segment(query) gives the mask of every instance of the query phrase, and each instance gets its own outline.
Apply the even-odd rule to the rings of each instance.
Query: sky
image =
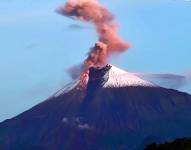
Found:
[[[0,121],[10,118],[30,108],[46,99],[71,80],[66,72],[66,69],[83,61],[90,47],[93,46],[97,39],[97,36],[93,28],[90,24],[86,24],[71,20],[60,15],[55,12],[56,8],[65,3],[65,0],[1,0],[0,3],[0,91]],[[131,72],[152,73],[169,73],[182,74],[191,72],[191,17],[191,2],[182,0],[100,0],[114,14],[119,25],[119,34],[132,46],[127,52],[111,60],[112,64]],[[179,90],[191,93],[191,87],[187,86]]]

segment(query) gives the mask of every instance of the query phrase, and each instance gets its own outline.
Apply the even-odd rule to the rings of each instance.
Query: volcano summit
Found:
[[[0,124],[0,149],[5,150],[77,150],[122,150],[141,149],[146,144],[150,142],[161,142],[167,140],[172,140],[176,138],[187,137],[191,137],[191,95],[170,89],[163,88],[155,85],[136,76],[111,65],[100,68],[90,68],[84,77],[83,86],[81,80],[77,80],[62,89],[45,101],[25,112],[11,119],[6,120]]]

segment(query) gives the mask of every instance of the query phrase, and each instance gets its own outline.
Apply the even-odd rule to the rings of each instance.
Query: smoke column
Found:
[[[106,65],[109,57],[113,54],[123,52],[127,50],[129,46],[118,36],[117,30],[117,26],[114,22],[114,16],[105,8],[101,5],[99,4],[97,0],[69,0],[65,5],[60,7],[57,11],[59,13],[70,18],[79,20],[80,21],[88,22],[92,23],[95,27],[96,30],[99,37],[99,41],[97,42],[96,42],[95,46],[91,48],[89,54],[88,52],[88,56],[83,63],[83,70],[87,70],[90,67],[98,67]]]

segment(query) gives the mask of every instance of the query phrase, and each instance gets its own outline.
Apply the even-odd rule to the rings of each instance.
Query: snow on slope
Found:
[[[109,77],[108,81],[104,84],[104,87],[120,87],[133,86],[137,86],[152,87],[157,86],[147,81],[142,79],[135,75],[120,69],[114,66],[112,66],[109,72]]]
[[[103,85],[103,88],[112,87],[118,87],[135,86],[154,87],[156,86],[156,85],[148,81],[144,80],[137,76],[133,73],[130,73],[116,67],[112,65],[110,66],[112,66],[110,70],[109,71],[109,78],[107,82]],[[80,83],[80,79],[79,78],[75,80],[67,85],[63,88],[61,89],[52,96],[56,97],[63,94],[68,92],[73,89]]]
[[[79,84],[80,80],[78,79],[77,79],[72,82],[68,84],[54,94],[53,97],[57,97],[68,92],[73,89]]]

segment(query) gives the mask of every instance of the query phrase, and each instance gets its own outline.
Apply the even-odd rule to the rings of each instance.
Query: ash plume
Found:
[[[69,1],[59,8],[58,8],[57,12],[63,15],[80,21],[92,23],[95,27],[96,30],[99,37],[99,40],[95,43],[94,47],[91,48],[88,54],[88,56],[84,61],[82,66],[82,70],[86,70],[90,67],[94,66],[95,67],[100,66],[98,67],[103,66],[107,64],[108,59],[112,54],[119,53],[126,51],[128,49],[129,45],[120,38],[117,32],[117,26],[115,22],[114,21],[114,16],[104,7],[100,4],[99,4],[97,0],[69,0]]]

